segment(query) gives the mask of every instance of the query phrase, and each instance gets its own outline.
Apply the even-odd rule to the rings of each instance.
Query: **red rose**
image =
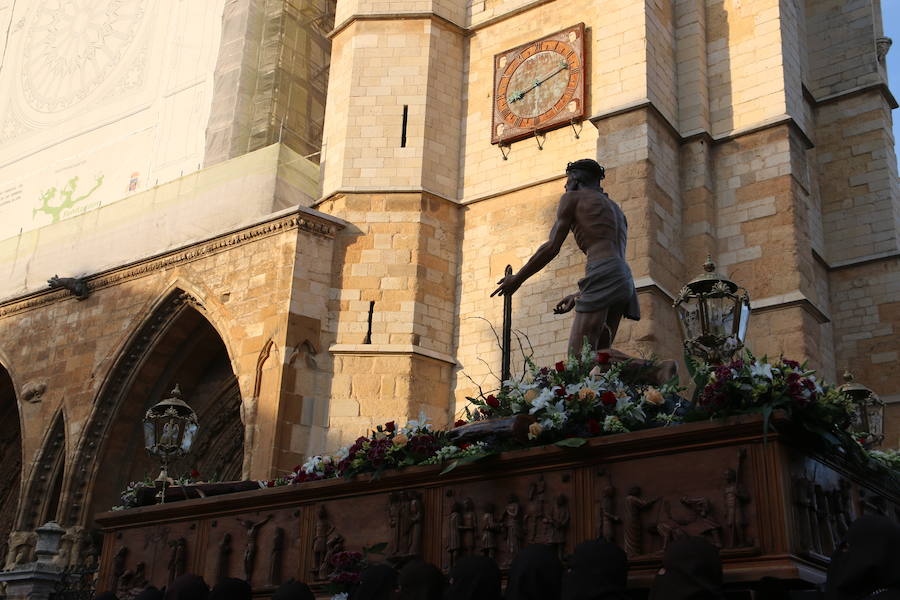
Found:
[[[275,487],[275,480],[269,480],[267,483],[267,487]]]
[[[196,478],[200,476],[200,472],[198,470],[194,469],[192,469],[190,473],[190,475],[192,478]]]
[[[560,387],[554,387],[554,392],[557,396],[562,397],[566,396],[566,391],[564,388]]]
[[[555,367],[556,371],[561,373],[565,371],[565,365],[563,361],[560,361],[555,364]]]
[[[468,443],[464,443],[459,445],[460,450],[465,450],[472,446]]]
[[[396,428],[394,420],[390,422],[386,423],[384,426],[385,431],[390,432],[394,432]]]
[[[457,420],[454,424],[455,427],[459,427],[465,425],[466,423],[467,422],[461,419],[459,420]]]
[[[601,397],[601,402],[606,406],[614,406],[617,401],[617,397],[613,392],[609,391],[605,391]]]
[[[605,352],[598,352],[596,358],[596,362],[599,364],[606,364],[610,362],[610,354]]]
[[[498,408],[500,405],[500,403],[494,395],[489,395],[485,400],[486,404],[492,407],[493,408]]]
[[[602,427],[600,423],[595,419],[589,419],[587,423],[588,429],[592,435],[596,435],[602,432]]]
[[[301,471],[302,467],[302,465],[297,465],[293,468],[293,472],[295,473],[299,473]]]

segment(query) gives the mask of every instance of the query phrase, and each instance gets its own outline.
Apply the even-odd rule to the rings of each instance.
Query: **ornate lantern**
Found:
[[[750,314],[749,296],[745,290],[715,271],[715,265],[708,255],[703,273],[694,279],[682,289],[673,305],[677,312],[684,339],[685,348],[688,353],[710,363],[721,363],[729,361],[736,352],[743,348]]]
[[[197,414],[182,399],[180,387],[176,384],[169,397],[152,406],[146,413],[143,420],[144,428],[145,446],[149,454],[161,460],[161,471],[156,483],[159,492],[156,497],[164,503],[165,488],[169,480],[167,470],[169,461],[188,454],[198,429]]]
[[[845,395],[853,405],[854,410],[853,421],[850,428],[865,447],[869,448],[879,444],[884,440],[884,433],[883,429],[885,404],[871,389],[862,384],[855,382],[852,374],[847,369],[843,376],[845,383],[838,387],[838,391]]]

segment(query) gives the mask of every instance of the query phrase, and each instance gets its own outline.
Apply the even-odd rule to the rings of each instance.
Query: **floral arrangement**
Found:
[[[112,507],[111,510],[118,511],[136,507],[140,505],[139,496],[142,489],[155,489],[154,482],[148,478],[141,481],[133,481],[128,483],[125,489],[121,492],[120,496],[121,504]]]
[[[141,505],[141,497],[151,493],[149,490],[153,490],[152,494],[156,494],[156,482],[146,476],[144,480],[129,482],[120,495],[121,504],[112,507],[111,510],[118,511],[139,506]],[[183,486],[201,483],[212,483],[218,480],[214,477],[207,480],[202,480],[199,470],[193,469],[191,471],[174,478],[170,477],[167,481],[167,486]]]
[[[301,466],[297,465],[290,473],[275,478],[270,480],[260,480],[257,482],[260,488],[272,488],[290,485],[296,483],[301,474]]]
[[[349,592],[349,588],[358,584],[360,579],[361,572],[367,566],[362,552],[344,551],[337,553],[331,558],[330,563],[333,568],[328,577],[329,582],[338,588],[337,592]]]
[[[692,402],[680,395],[684,389],[674,381],[654,387],[630,362],[611,361],[610,355],[584,346],[581,352],[555,364],[553,368],[539,368],[527,357],[523,377],[503,381],[499,389],[472,397],[456,427],[488,419],[527,415],[533,418],[525,445],[555,444],[574,448],[586,443],[586,438],[737,414],[758,413],[763,415],[766,432],[773,412],[781,409],[790,417],[792,427],[814,445],[824,445],[869,468],[887,468],[900,476],[900,452],[865,452],[859,440],[849,431],[855,413],[851,401],[833,386],[820,382],[807,365],[781,357],[771,363],[767,357],[757,358],[747,351],[741,358],[724,365],[710,365],[685,357],[696,388]],[[401,428],[392,421],[380,426],[333,454],[313,456],[286,475],[259,483],[261,489],[368,473],[378,476],[384,471],[409,466],[449,463],[442,472],[524,444],[520,441],[489,437],[473,443],[456,443],[447,432],[436,430],[422,414]],[[366,558],[346,551],[335,556],[335,584],[351,584]],[[121,509],[137,506],[142,488],[155,486],[151,480],[130,483],[122,495]],[[191,477],[178,478],[173,484],[189,485],[200,475],[193,473]]]
[[[394,469],[423,463],[433,458],[440,450],[448,445],[445,432],[436,431],[422,413],[418,420],[410,420],[404,427],[397,427],[393,421],[380,425],[367,436],[361,436],[351,446],[342,448],[332,456],[313,456],[300,467],[294,482],[298,483],[334,477],[350,477],[357,474],[371,472],[379,474],[386,469]]]
[[[333,594],[331,599],[346,600],[360,582],[362,572],[370,563],[368,558],[372,555],[381,555],[387,547],[387,542],[382,542],[369,547],[363,547],[362,552],[348,551],[337,552],[330,558],[329,563],[332,569],[328,576],[328,583],[325,588],[327,593]]]
[[[792,419],[805,423],[843,431],[848,430],[853,418],[853,406],[849,399],[833,386],[820,382],[806,365],[782,357],[771,364],[765,356],[758,360],[748,351],[745,356],[726,365],[712,365],[700,364],[689,360],[688,365],[697,387],[696,402],[698,411],[705,416],[714,417],[756,412],[762,413],[767,421],[773,410],[784,410]]]
[[[624,371],[630,367],[628,362],[611,362],[609,353],[593,351],[586,343],[579,355],[570,355],[566,361],[557,362],[553,368],[537,368],[530,358],[526,358],[526,372],[522,378],[504,381],[498,393],[468,398],[474,409],[465,409],[468,421],[527,414],[535,418],[527,437],[546,443],[558,438],[591,437],[605,434],[620,433],[678,422],[685,405],[678,386],[674,381],[658,387],[638,382],[642,379]]]

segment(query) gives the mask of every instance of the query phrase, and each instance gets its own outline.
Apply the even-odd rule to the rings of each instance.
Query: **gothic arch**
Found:
[[[48,521],[57,519],[57,513],[65,467],[65,422],[64,411],[60,409],[52,421],[52,425],[46,432],[40,448],[40,452],[25,485],[25,490],[16,515],[15,529],[21,531],[31,531]]]
[[[12,377],[6,368],[0,363],[0,560],[8,555],[8,539],[15,527],[15,517],[19,503],[22,474],[23,453],[21,424],[16,389]]]
[[[59,515],[63,526],[89,526],[94,514],[117,504],[118,494],[128,481],[156,475],[157,465],[148,458],[143,448],[140,420],[147,407],[158,401],[177,383],[181,384],[187,400],[193,404],[198,394],[212,402],[233,402],[237,395],[237,410],[227,412],[240,423],[240,397],[229,351],[219,331],[212,323],[203,305],[194,295],[176,287],[155,304],[149,315],[133,332],[116,358],[95,400],[93,410],[82,432],[63,491]]]

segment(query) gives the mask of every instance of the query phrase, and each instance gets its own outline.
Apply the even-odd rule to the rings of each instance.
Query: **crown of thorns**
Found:
[[[566,173],[575,170],[584,171],[596,176],[600,180],[605,179],[605,169],[596,161],[592,159],[581,159],[567,164]]]

